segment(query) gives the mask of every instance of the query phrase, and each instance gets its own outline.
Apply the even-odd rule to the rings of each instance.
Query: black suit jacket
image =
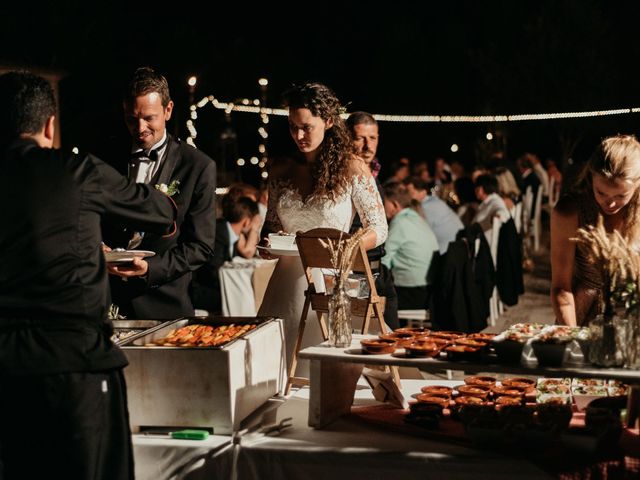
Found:
[[[179,180],[178,191],[172,198],[178,206],[177,233],[170,239],[146,232],[139,249],[155,251],[156,255],[147,259],[149,266],[147,278],[131,278],[125,282],[119,277],[112,276],[111,281],[113,301],[128,318],[149,319],[170,319],[194,315],[194,310],[188,292],[193,272],[206,262],[212,254],[215,240],[215,213],[216,163],[202,152],[180,140],[169,136],[166,153],[159,170],[150,183],[154,185],[167,184]],[[110,234],[107,242],[108,246],[125,248],[133,232],[120,230]]]
[[[448,330],[458,330],[468,332],[475,332],[486,328],[489,314],[489,302],[495,283],[495,273],[489,247],[483,232],[477,223],[458,232],[456,241],[450,243],[445,256],[435,255],[428,273],[429,293],[429,302],[434,328]],[[476,255],[475,248],[476,239],[480,240],[480,247]]]
[[[524,293],[524,289],[522,263],[522,240],[516,229],[513,218],[500,227],[498,246],[496,269],[496,281],[499,295],[502,302],[506,305],[511,306],[517,304],[519,295]]]
[[[233,258],[229,251],[230,245],[230,238],[226,220],[222,218],[217,220],[216,225],[216,231],[215,246],[213,254],[205,264],[194,273],[191,288],[191,297],[195,308],[207,310],[211,313],[221,313],[222,308],[220,282],[219,279],[219,269],[226,261],[230,261]],[[234,244],[234,255],[236,249]]]
[[[63,373],[85,371],[98,371],[120,367],[126,364],[125,356],[109,341],[110,325],[107,321],[107,308],[110,302],[106,267],[101,247],[101,221],[106,215],[128,226],[162,234],[168,231],[174,217],[172,202],[149,186],[135,184],[92,155],[71,155],[58,150],[39,148],[34,142],[23,140],[0,152],[0,214],[3,224],[0,230],[0,371],[4,373]]]

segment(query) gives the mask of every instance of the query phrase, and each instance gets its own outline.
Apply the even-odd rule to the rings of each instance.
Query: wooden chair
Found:
[[[299,352],[301,347],[307,318],[311,307],[317,314],[323,339],[328,340],[328,327],[324,315],[328,316],[328,303],[331,295],[326,293],[316,282],[312,273],[313,269],[318,268],[333,269],[329,251],[320,244],[319,240],[337,242],[346,240],[351,236],[336,229],[319,228],[297,233],[296,241],[303,269],[308,283],[296,341],[289,367],[289,375],[284,394],[288,394],[292,385],[309,385],[308,379],[295,376]],[[364,274],[369,290],[369,295],[365,298],[351,298],[351,307],[352,317],[363,317],[361,333],[367,333],[371,319],[378,319],[380,332],[386,332],[387,328],[384,322],[384,309],[385,297],[378,296],[366,251],[361,243],[354,253],[351,263],[351,268],[354,273]],[[397,369],[393,368],[396,383],[400,386]]]

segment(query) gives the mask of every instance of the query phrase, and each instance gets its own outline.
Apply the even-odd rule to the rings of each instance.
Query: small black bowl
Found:
[[[538,366],[553,367],[560,367],[563,362],[567,348],[568,342],[543,342],[533,341],[532,344],[533,349],[538,361]]]

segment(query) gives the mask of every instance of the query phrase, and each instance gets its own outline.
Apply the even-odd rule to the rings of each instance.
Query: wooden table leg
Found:
[[[325,360],[315,360],[310,360],[310,381],[309,426],[318,429],[323,428],[343,415],[349,413],[354,397],[357,382],[362,372],[363,365],[359,364]]]

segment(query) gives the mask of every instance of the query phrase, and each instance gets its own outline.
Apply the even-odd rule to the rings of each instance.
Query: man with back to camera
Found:
[[[173,107],[166,79],[151,68],[143,67],[136,70],[124,95],[124,108],[125,122],[131,136],[133,145],[127,173],[134,181],[166,190],[178,206],[177,234],[169,240],[149,232],[111,229],[107,231],[107,246],[154,251],[156,255],[137,262],[133,267],[110,267],[113,301],[127,318],[151,319],[171,319],[194,315],[194,309],[189,296],[189,286],[193,272],[206,262],[212,254],[215,240],[216,222],[215,190],[216,184],[216,163],[204,153],[166,133],[166,123],[171,117]]]
[[[42,78],[26,72],[11,72],[0,76],[0,214],[4,223],[0,233],[0,452],[2,479],[133,479],[134,472],[123,369],[127,361],[121,350],[111,342],[112,327],[107,318],[109,295],[106,266],[101,246],[100,222],[106,216],[128,226],[162,235],[174,231],[177,212],[171,199],[152,188],[129,181],[99,159],[89,154],[73,155],[53,148],[55,103],[52,87]]]
[[[380,168],[380,164],[376,157],[379,138],[379,130],[377,120],[368,112],[354,112],[348,117],[346,124],[351,133],[357,153],[371,170],[376,180],[376,184],[383,201],[384,199],[384,192],[377,178]],[[388,268],[380,262],[385,253],[383,244],[368,251],[367,253],[373,273],[380,273],[376,277],[376,289],[379,295],[386,297],[384,315],[386,324],[392,329],[399,328],[398,311],[398,302],[393,277]],[[352,233],[362,227],[361,221],[357,213],[351,228]]]

